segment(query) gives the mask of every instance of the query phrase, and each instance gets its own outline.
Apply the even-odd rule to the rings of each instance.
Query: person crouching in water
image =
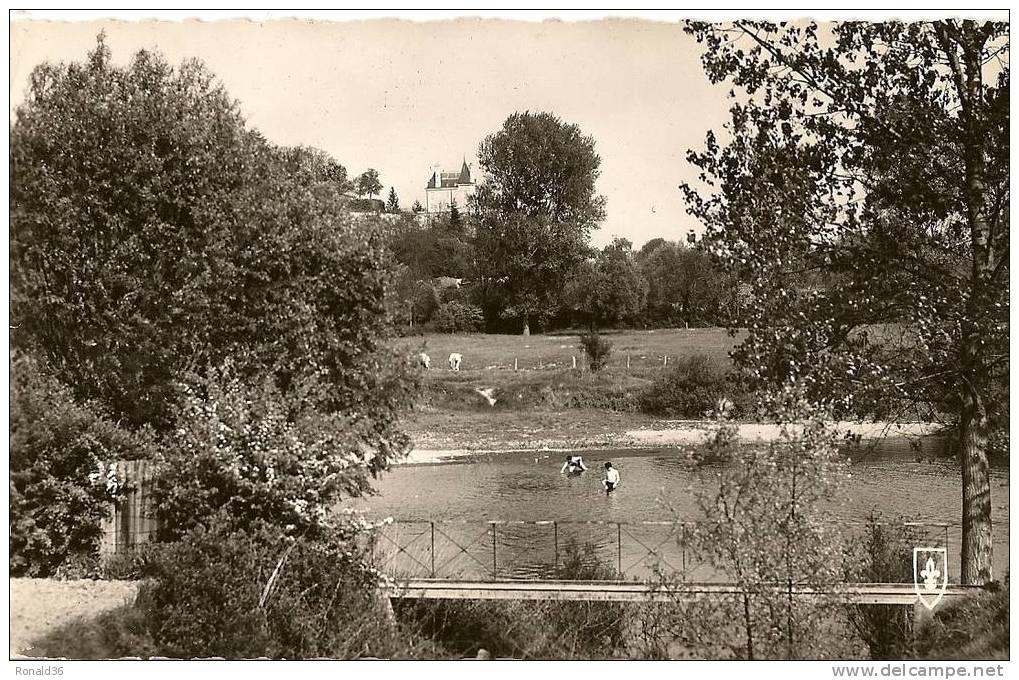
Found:
[[[564,474],[579,474],[587,469],[583,461],[582,456],[576,455],[567,455],[560,472]]]
[[[611,462],[606,462],[604,466],[605,468],[605,477],[602,482],[607,494],[610,493],[618,487],[620,482],[620,476],[618,471],[613,466]]]

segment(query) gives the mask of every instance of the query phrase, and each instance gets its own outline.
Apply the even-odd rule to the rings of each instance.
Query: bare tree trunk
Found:
[[[987,414],[981,395],[971,387],[964,389],[960,423],[960,445],[963,501],[961,583],[981,585],[993,580],[992,559],[992,534],[989,466],[986,453],[988,440]]]
[[[522,335],[526,336],[530,336],[530,331],[529,320],[525,318],[523,325],[523,328]]]
[[[990,242],[990,230],[986,213],[986,169],[983,134],[979,123],[983,109],[981,51],[985,38],[975,26],[964,23],[962,31],[956,38],[962,50],[962,66],[958,81],[962,106],[962,120],[965,130],[965,195],[972,253],[971,281],[966,316],[962,322],[962,377],[964,381],[960,417],[960,442],[963,495],[962,560],[962,583],[982,584],[992,580],[991,495],[987,456],[988,428],[986,407],[983,400],[986,363],[979,328],[988,289],[995,266],[996,255]]]

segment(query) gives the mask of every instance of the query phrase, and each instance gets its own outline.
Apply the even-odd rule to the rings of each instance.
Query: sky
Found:
[[[32,68],[42,62],[80,61],[95,44],[97,33],[104,30],[115,61],[123,64],[140,48],[159,50],[173,65],[193,56],[204,62],[237,101],[248,123],[277,144],[315,146],[333,155],[354,176],[370,166],[379,170],[385,194],[393,185],[405,209],[421,200],[433,164],[457,171],[465,157],[475,170],[478,144],[515,111],[549,111],[593,136],[602,161],[597,190],[607,198],[607,218],[592,240],[602,246],[618,235],[639,244],[656,237],[679,239],[699,225],[685,211],[679,184],[697,177],[684,158],[688,148],[701,149],[707,129],[719,129],[727,117],[726,88],[710,85],[701,70],[697,45],[676,23],[629,20],[526,22],[476,19],[451,21],[222,21],[64,22],[15,20],[10,26],[11,114],[23,100]]]

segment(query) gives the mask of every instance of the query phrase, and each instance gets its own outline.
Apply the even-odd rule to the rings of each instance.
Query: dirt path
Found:
[[[18,655],[30,648],[33,642],[77,618],[91,618],[103,612],[134,601],[138,588],[138,582],[125,581],[68,580],[62,581],[48,579],[10,578],[10,634],[11,656]]]

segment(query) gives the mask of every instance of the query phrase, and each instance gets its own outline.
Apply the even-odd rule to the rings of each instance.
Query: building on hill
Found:
[[[464,159],[460,172],[447,173],[442,171],[441,167],[437,165],[432,167],[432,173],[426,187],[426,193],[425,212],[429,214],[445,213],[450,211],[450,206],[455,202],[458,208],[462,209],[466,207],[468,197],[474,193],[476,184],[471,174],[470,167]]]

